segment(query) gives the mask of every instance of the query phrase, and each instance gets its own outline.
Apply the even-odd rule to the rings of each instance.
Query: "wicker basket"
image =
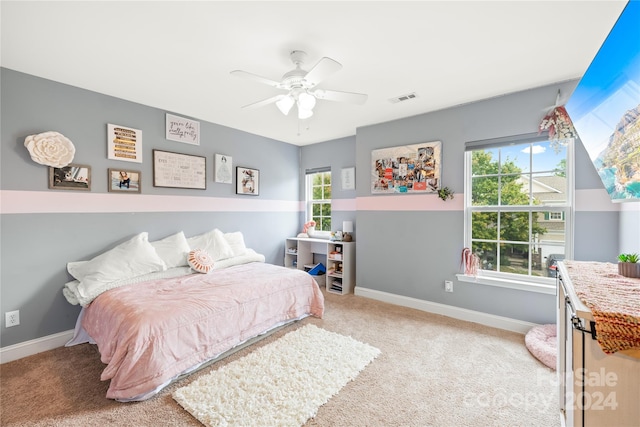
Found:
[[[618,264],[618,271],[620,275],[631,278],[640,278],[640,263],[620,262]]]

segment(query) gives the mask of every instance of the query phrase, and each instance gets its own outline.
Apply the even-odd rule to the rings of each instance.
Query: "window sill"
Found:
[[[456,274],[457,279],[460,281],[480,284],[485,285],[501,287],[518,290],[551,295],[556,295],[556,285],[552,284],[521,280],[510,278],[497,277],[488,275],[478,274],[478,276],[472,276],[461,274]]]

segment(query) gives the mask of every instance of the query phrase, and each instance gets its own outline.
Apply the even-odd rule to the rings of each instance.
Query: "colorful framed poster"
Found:
[[[260,174],[259,170],[241,167],[237,167],[236,170],[236,194],[251,195],[259,196],[259,184]]]
[[[206,158],[202,156],[197,156],[164,151],[153,149],[153,175],[155,187],[185,188],[190,189],[206,189]]]
[[[49,167],[49,189],[91,191],[91,167],[86,165],[70,164],[61,168]]]
[[[409,145],[399,146],[375,150],[372,151],[371,160],[371,193],[375,194],[412,193],[430,193],[437,192],[441,184],[441,141],[435,141]]]
[[[121,169],[110,169],[108,171],[108,191],[111,192],[137,193],[141,193],[141,172],[137,171]]]
[[[174,141],[186,143],[194,145],[200,145],[200,123],[197,121],[173,115],[166,113],[166,139]]]
[[[214,181],[218,183],[232,184],[232,157],[227,155],[219,154],[215,154],[215,166]]]
[[[131,162],[142,163],[142,131],[137,129],[128,128],[123,126],[108,124],[108,135],[107,139],[108,149],[108,159],[118,160]]]

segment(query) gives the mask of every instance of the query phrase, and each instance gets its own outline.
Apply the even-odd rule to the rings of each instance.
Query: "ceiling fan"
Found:
[[[365,103],[369,95],[357,93],[318,89],[314,88],[325,79],[342,68],[341,64],[331,58],[323,57],[309,71],[305,71],[302,67],[307,54],[303,51],[295,50],[290,53],[291,60],[296,68],[286,73],[279,82],[255,74],[240,70],[231,71],[231,74],[241,77],[248,78],[266,84],[275,88],[287,91],[287,94],[281,94],[241,107],[245,108],[255,108],[274,103],[284,115],[288,115],[293,105],[297,106],[299,119],[305,119],[312,116],[317,99],[360,104]]]

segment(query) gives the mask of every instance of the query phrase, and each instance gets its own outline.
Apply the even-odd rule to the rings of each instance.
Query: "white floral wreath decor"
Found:
[[[73,160],[75,153],[75,148],[72,142],[60,133],[53,131],[49,131],[43,133],[27,136],[24,143],[31,156],[31,159],[37,163],[53,167],[60,168],[69,165]]]

